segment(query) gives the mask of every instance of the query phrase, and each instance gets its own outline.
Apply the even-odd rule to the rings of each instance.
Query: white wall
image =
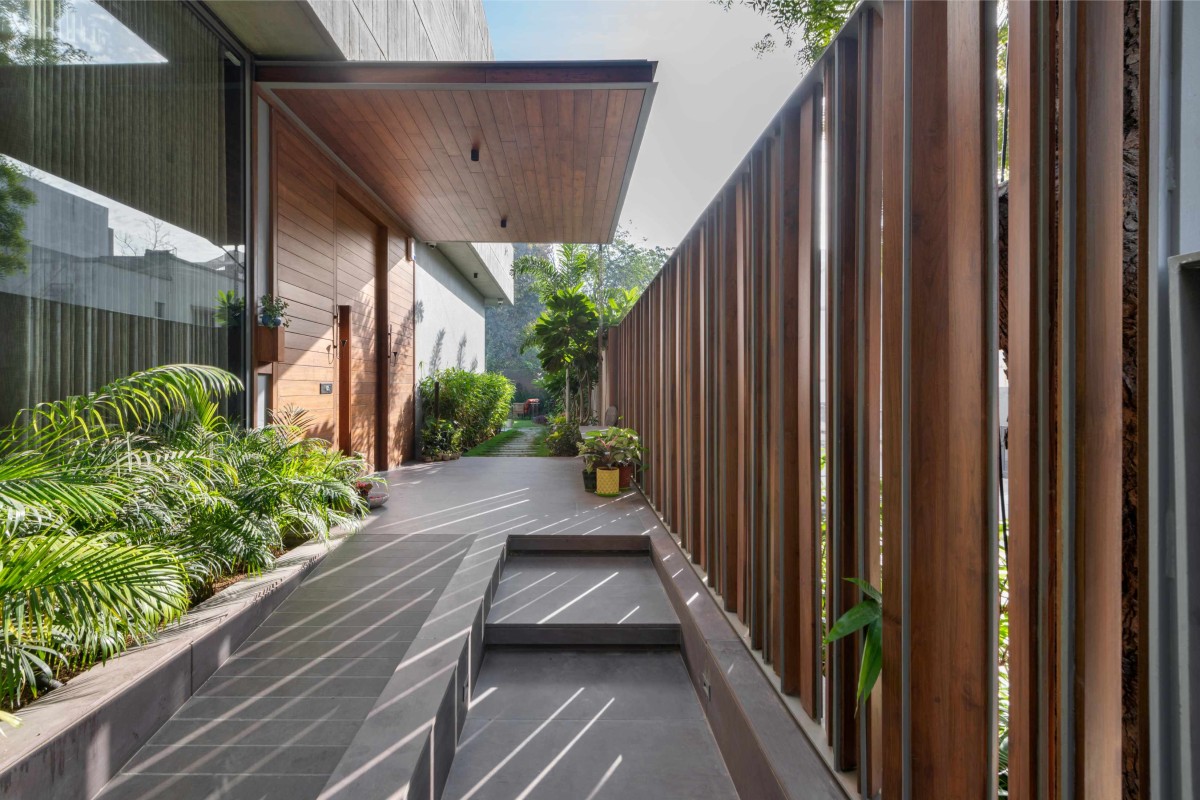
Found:
[[[485,338],[484,299],[438,249],[418,242],[416,246],[415,301],[417,305],[416,324],[416,364],[418,381],[437,368],[458,367],[480,371],[484,370]]]

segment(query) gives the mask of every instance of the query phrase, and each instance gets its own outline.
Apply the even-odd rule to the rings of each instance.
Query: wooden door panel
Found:
[[[377,416],[376,321],[376,284],[378,224],[345,197],[339,194],[336,212],[336,292],[338,305],[345,311],[346,336],[350,344],[340,355],[345,363],[338,379],[345,383],[339,389],[339,401],[347,404],[341,419],[348,427],[339,444],[344,450],[361,453],[373,463],[379,459],[376,450],[378,420]]]

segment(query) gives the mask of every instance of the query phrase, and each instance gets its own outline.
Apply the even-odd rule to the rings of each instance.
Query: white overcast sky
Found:
[[[656,95],[621,217],[621,223],[651,243],[672,247],[678,244],[798,83],[803,74],[791,52],[779,51],[758,59],[751,46],[771,27],[769,21],[738,5],[728,12],[704,0],[484,0],[495,56],[500,60],[604,59],[642,58],[658,62]]]

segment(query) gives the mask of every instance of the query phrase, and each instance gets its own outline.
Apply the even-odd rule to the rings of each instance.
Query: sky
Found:
[[[654,101],[621,216],[621,224],[651,244],[673,247],[679,243],[730,175],[803,76],[791,52],[781,51],[759,58],[751,47],[771,28],[768,20],[739,5],[727,12],[705,0],[483,0],[496,60],[607,59],[646,59],[658,62]]]

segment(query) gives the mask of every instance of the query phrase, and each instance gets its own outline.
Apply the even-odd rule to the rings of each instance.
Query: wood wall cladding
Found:
[[[378,470],[399,464],[414,453],[414,266],[406,257],[407,232],[281,113],[272,114],[274,273],[274,290],[288,302],[291,322],[286,339],[286,361],[275,365],[273,407],[296,405],[309,411],[313,418],[312,434],[362,453]],[[339,356],[349,360],[349,431],[340,430],[338,400],[342,393]],[[337,306],[350,307],[349,347],[344,353],[337,346]],[[333,393],[321,394],[321,383],[335,384]]]
[[[864,797],[992,799],[997,795],[999,687],[999,375],[994,6],[986,2],[862,4],[720,191],[612,337],[607,389],[620,414],[646,437],[656,471],[640,487],[742,626],[739,632],[822,731],[831,768],[854,771]],[[1008,232],[1011,521],[1009,527],[1010,797],[1117,797],[1152,778],[1122,764],[1124,736],[1145,721],[1146,706],[1122,697],[1122,653],[1132,639],[1122,607],[1122,461],[1123,291],[1128,302],[1123,146],[1128,3],[1011,3],[1011,209]],[[860,577],[883,589],[883,669],[881,685],[855,713],[860,636],[823,649],[821,635],[862,594],[842,579]]]
[[[647,89],[431,90],[307,88],[275,90],[275,94],[426,241],[601,242],[610,240],[635,150],[635,139]],[[472,147],[479,148],[479,161],[471,161]]]

